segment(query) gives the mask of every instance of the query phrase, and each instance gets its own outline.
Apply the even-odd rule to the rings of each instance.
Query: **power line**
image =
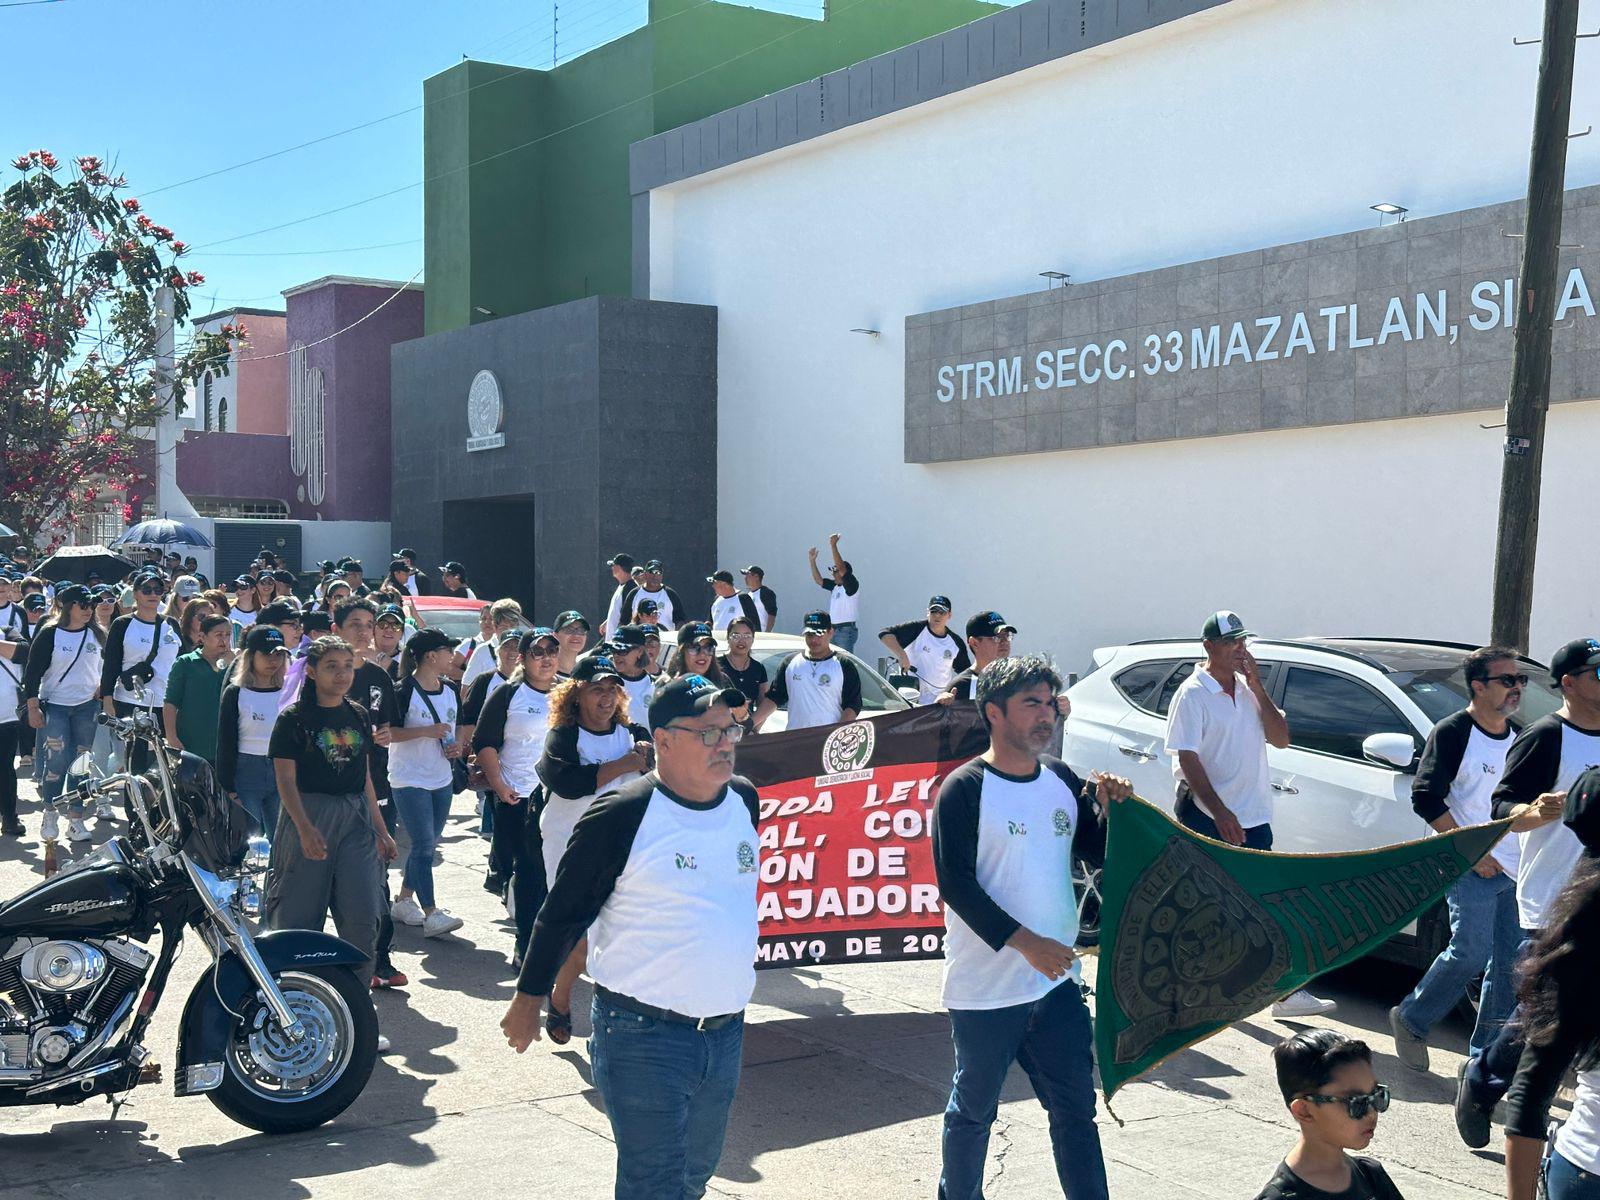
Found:
[[[418,244],[422,242],[422,237],[398,241],[350,247],[324,249],[263,252],[236,252],[214,251],[209,253],[207,257],[285,257],[341,254]]]
[[[530,147],[598,121],[663,94],[730,65],[809,29],[810,25],[803,25],[652,91],[541,136],[414,182],[304,217],[205,244],[209,246],[223,245],[319,219],[387,198],[476,167]],[[845,12],[870,1],[855,0],[855,3],[834,7],[835,14]],[[701,0],[702,5],[715,0]]]
[[[65,2],[65,0],[6,0],[6,2],[0,3],[0,8],[20,7],[47,4],[52,4]]]

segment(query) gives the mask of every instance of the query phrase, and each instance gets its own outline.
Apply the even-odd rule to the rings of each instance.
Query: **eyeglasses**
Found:
[[[727,636],[729,641],[753,641],[754,634],[750,632],[730,632]]]
[[[668,724],[665,728],[672,730],[692,733],[705,746],[709,748],[717,746],[724,739],[731,744],[736,744],[743,738],[745,731],[743,726],[737,724],[706,729],[693,729],[685,726]]]
[[[1316,1104],[1344,1104],[1351,1119],[1359,1120],[1365,1117],[1370,1110],[1379,1113],[1387,1111],[1390,1101],[1389,1087],[1380,1083],[1372,1093],[1348,1096],[1334,1096],[1322,1094],[1304,1094],[1300,1097]]]
[[[1530,681],[1530,675],[1522,673],[1517,674],[1501,674],[1488,676],[1487,679],[1509,689],[1515,687],[1526,687]]]

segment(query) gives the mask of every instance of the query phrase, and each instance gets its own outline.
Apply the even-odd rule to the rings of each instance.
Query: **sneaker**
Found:
[[[1458,1069],[1458,1087],[1454,1107],[1455,1123],[1462,1141],[1471,1149],[1484,1149],[1490,1141],[1490,1114],[1478,1106],[1470,1092],[1465,1076],[1469,1062],[1464,1061]]]
[[[442,936],[462,927],[465,922],[462,918],[455,916],[444,909],[439,908],[427,915],[422,925],[424,937],[435,937]]]
[[[117,813],[109,800],[103,797],[96,800],[95,814],[96,820],[117,820]]]
[[[92,834],[83,818],[77,817],[70,819],[68,823],[68,839],[74,842],[84,842],[92,840]]]
[[[380,1032],[377,1037],[377,1050],[379,1054],[385,1054],[391,1051],[391,1044],[387,1036]]]
[[[424,925],[425,915],[421,907],[414,898],[403,898],[392,902],[390,911],[392,919],[397,923],[415,927]]]
[[[25,831],[23,824],[18,820],[13,818],[4,822],[3,826],[0,826],[0,832],[7,836],[20,837],[24,835]]]
[[[1279,1020],[1309,1017],[1323,1015],[1337,1008],[1336,1002],[1316,997],[1303,988],[1272,1004],[1272,1017]]]
[[[1394,1040],[1396,1055],[1406,1067],[1419,1072],[1427,1072],[1429,1068],[1429,1048],[1426,1039],[1415,1034],[1402,1020],[1400,1006],[1389,1009],[1389,1021]]]
[[[43,842],[53,842],[58,841],[60,832],[60,821],[59,814],[53,810],[46,810],[43,815],[40,828],[40,837]]]
[[[378,968],[371,978],[371,990],[378,990],[404,987],[408,985],[408,977],[397,969],[391,966]]]

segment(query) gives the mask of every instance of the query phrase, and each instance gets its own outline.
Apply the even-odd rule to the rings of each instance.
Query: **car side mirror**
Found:
[[[1415,770],[1417,755],[1415,739],[1406,733],[1373,733],[1362,742],[1362,750],[1365,760],[1409,772]]]
[[[897,686],[895,690],[898,695],[903,699],[911,703],[916,704],[921,699],[921,692],[919,688],[912,686]]]

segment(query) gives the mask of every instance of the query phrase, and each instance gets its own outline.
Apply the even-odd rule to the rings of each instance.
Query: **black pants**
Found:
[[[149,745],[143,740],[139,739],[127,744],[128,763],[127,770],[134,775],[142,774],[151,766]],[[158,729],[163,729],[163,716],[162,709],[135,705],[119,701],[114,701],[116,713],[120,718],[127,719],[137,711],[152,713]]]
[[[516,927],[515,950],[519,956],[525,952],[536,916],[547,892],[536,799],[541,795],[538,791],[518,805],[507,805],[493,797],[490,802],[495,805],[490,857],[491,869],[510,876],[510,903]]]
[[[16,772],[17,751],[24,727],[21,722],[13,720],[0,725],[0,820],[9,823],[17,820],[18,778]],[[26,731],[30,736],[33,731],[29,727]],[[31,736],[27,740],[31,746]]]

